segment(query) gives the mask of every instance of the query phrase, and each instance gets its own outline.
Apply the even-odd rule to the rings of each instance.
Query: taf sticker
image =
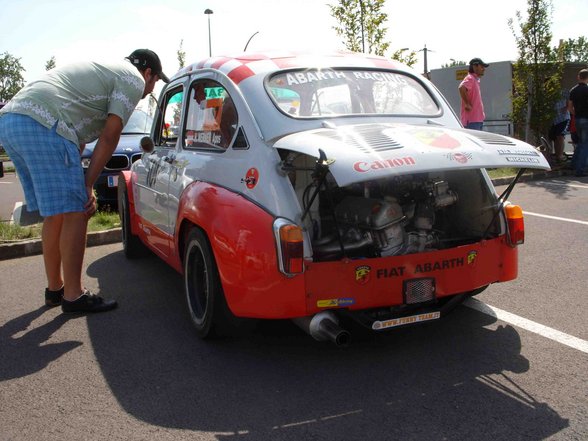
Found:
[[[241,182],[245,182],[247,188],[249,189],[253,189],[257,184],[259,180],[259,173],[257,169],[255,168],[250,168],[247,172],[245,178],[241,180]]]

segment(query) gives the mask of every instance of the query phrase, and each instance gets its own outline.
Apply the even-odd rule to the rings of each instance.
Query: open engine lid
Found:
[[[542,154],[531,145],[515,139],[492,133],[472,130],[389,123],[390,124],[363,124],[311,130],[288,135],[278,140],[273,147],[299,152],[319,158],[319,148],[325,153],[328,160],[332,161],[329,168],[338,185],[344,186],[359,182],[390,176],[436,171],[483,168],[528,168],[549,170],[550,166]]]

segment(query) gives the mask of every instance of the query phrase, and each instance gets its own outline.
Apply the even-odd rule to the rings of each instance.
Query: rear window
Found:
[[[325,69],[302,70],[281,72],[270,77],[266,84],[266,88],[278,109],[294,118],[306,118],[331,116],[372,114],[431,117],[440,114],[439,106],[421,83],[415,78],[400,72],[377,70]]]

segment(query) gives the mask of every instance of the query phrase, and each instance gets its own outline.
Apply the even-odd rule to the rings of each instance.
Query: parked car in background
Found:
[[[141,109],[136,109],[123,129],[118,145],[115,151],[97,180],[94,187],[96,194],[99,209],[105,209],[116,210],[118,205],[117,196],[118,176],[121,170],[129,170],[132,164],[141,157],[142,151],[139,144],[142,137],[150,133],[151,127],[154,119]],[[91,158],[96,142],[86,144],[81,156],[82,165],[85,171],[89,166]]]
[[[404,65],[382,57],[356,54],[309,55],[248,53],[235,57],[216,57],[193,64],[179,71],[163,89],[150,138],[142,142],[147,152],[119,177],[119,203],[125,256],[133,258],[146,246],[183,275],[188,311],[198,334],[204,338],[233,329],[245,319],[291,319],[316,339],[345,344],[350,336],[345,325],[354,321],[376,332],[435,320],[491,284],[517,278],[518,246],[525,240],[522,209],[507,202],[512,187],[498,196],[485,169],[507,167],[550,169],[546,160],[532,145],[502,135],[464,129],[439,91],[419,74]],[[171,131],[166,122],[176,120],[179,129]]]

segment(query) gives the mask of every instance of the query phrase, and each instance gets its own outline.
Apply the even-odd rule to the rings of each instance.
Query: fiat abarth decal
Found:
[[[275,52],[211,58],[183,67],[162,90],[151,134],[141,144],[149,147],[131,169],[120,174],[118,192],[125,255],[137,258],[146,247],[182,274],[188,310],[199,337],[233,333],[254,319],[291,319],[316,339],[345,345],[351,336],[343,324],[352,320],[376,332],[437,320],[462,301],[492,284],[517,278],[518,246],[525,240],[522,209],[506,201],[513,186],[498,196],[484,168],[510,167],[548,169],[548,164],[533,146],[498,134],[464,129],[435,87],[408,67],[381,57],[344,53],[318,55]]]

